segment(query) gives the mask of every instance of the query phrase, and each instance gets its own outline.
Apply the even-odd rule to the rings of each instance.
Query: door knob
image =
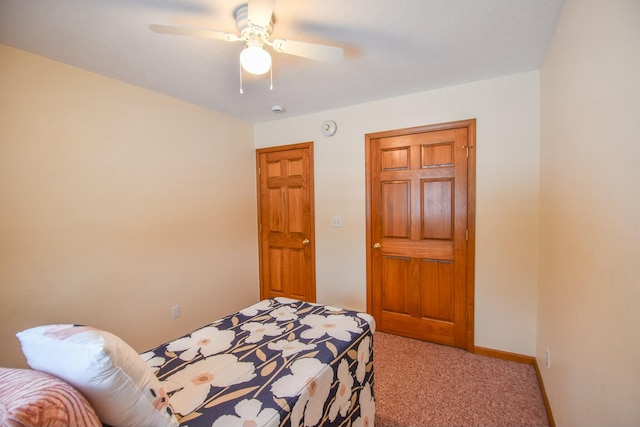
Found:
[[[304,239],[302,242],[303,245],[309,245],[310,241],[309,239]]]
[[[379,249],[381,248],[381,244],[379,243],[375,243],[373,246],[374,249]]]

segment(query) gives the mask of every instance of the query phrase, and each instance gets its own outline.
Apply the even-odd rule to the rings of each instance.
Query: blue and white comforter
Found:
[[[374,321],[370,315],[344,309],[283,298],[265,300],[142,354],[162,382],[181,426],[199,427],[268,426],[373,426],[375,413],[373,358],[373,341]]]

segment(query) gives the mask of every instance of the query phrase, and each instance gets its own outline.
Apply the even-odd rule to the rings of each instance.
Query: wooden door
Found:
[[[299,144],[261,149],[256,150],[257,168],[258,196],[259,257],[260,265],[260,291],[261,299],[281,296],[313,302],[316,298],[315,273],[313,168],[313,144],[309,142]]]
[[[366,135],[367,153],[367,270],[368,308],[375,318],[379,330],[386,332],[473,350],[473,297],[475,150],[475,120]]]

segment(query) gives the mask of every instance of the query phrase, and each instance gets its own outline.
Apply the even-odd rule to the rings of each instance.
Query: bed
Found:
[[[373,355],[374,320],[370,315],[346,309],[283,298],[276,298],[262,301],[134,357],[125,342],[107,332],[79,325],[51,325],[29,329],[18,334],[29,365],[34,369],[49,373],[71,384],[85,396],[103,423],[113,426],[158,425],[199,427],[266,426],[373,426],[375,413]],[[86,349],[95,344],[97,336],[101,344],[92,356]]]

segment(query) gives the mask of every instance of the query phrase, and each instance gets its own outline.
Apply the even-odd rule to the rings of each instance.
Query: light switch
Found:
[[[180,317],[180,307],[179,305],[175,305],[171,307],[171,313],[172,319],[176,319]]]

